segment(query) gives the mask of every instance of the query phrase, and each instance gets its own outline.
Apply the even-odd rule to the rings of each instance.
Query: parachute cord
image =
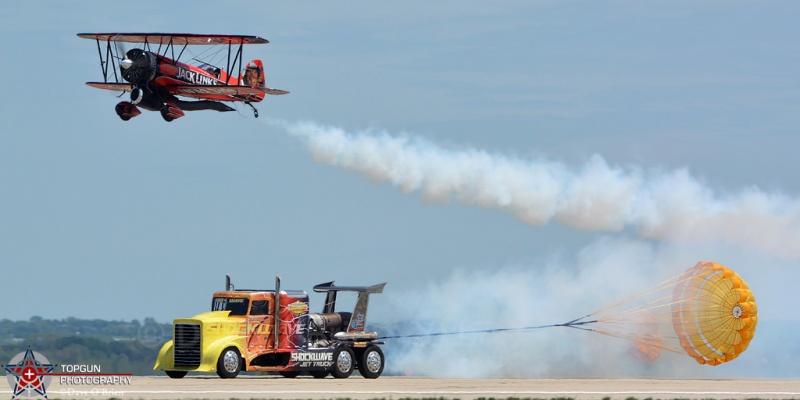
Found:
[[[599,317],[597,319],[602,322],[606,322],[629,321],[629,320],[636,321],[635,316],[651,311],[690,301],[692,299],[686,299],[664,303],[663,301],[670,298],[670,296],[664,296],[664,297],[621,311],[617,313]],[[662,314],[671,315],[672,311],[670,310],[658,312]]]
[[[403,335],[380,336],[378,340],[442,336],[485,333],[495,333],[527,331],[540,329],[562,327],[571,328],[584,331],[593,332],[608,336],[629,340],[638,344],[671,352],[680,354],[683,350],[666,345],[663,341],[657,340],[658,336],[648,335],[643,336],[624,332],[615,332],[602,329],[597,329],[590,327],[593,324],[604,322],[600,320],[582,320],[591,315],[587,315],[564,323],[533,326],[514,328],[504,328],[445,332],[423,333]]]
[[[600,309],[588,315],[596,315],[621,306],[627,303],[629,303],[639,298],[664,290],[670,289],[677,285],[684,283],[692,277],[685,272],[667,279],[649,288],[642,292],[632,295],[606,307]],[[665,298],[670,296],[668,295],[663,297]]]
[[[388,339],[414,338],[421,337],[445,336],[452,335],[486,333],[491,333],[514,332],[535,330],[556,327],[567,327],[589,331],[593,330],[582,326],[598,322],[597,320],[581,321],[580,320],[587,317],[584,316],[568,322],[557,324],[553,324],[513,328],[503,328],[476,330],[443,332],[423,333],[403,335],[383,336],[378,338],[379,340]]]

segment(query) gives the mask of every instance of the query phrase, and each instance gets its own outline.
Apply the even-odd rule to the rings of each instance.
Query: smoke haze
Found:
[[[781,292],[796,275],[794,264],[800,255],[800,201],[778,193],[767,193],[754,187],[719,194],[684,169],[663,171],[611,166],[598,154],[577,168],[544,159],[525,160],[475,149],[447,149],[418,137],[371,131],[354,133],[309,122],[276,122],[293,135],[302,139],[316,162],[359,173],[371,181],[392,184],[406,193],[419,192],[425,202],[447,204],[451,201],[509,212],[526,224],[539,227],[554,220],[572,228],[603,233],[594,242],[568,257],[552,256],[527,265],[487,265],[483,271],[458,270],[442,281],[426,281],[413,290],[388,290],[381,301],[388,301],[390,311],[383,314],[382,335],[397,335],[521,327],[563,323],[595,311],[685,271],[700,261],[717,261],[737,271],[750,284],[759,305],[760,322],[756,337],[743,356],[717,367],[702,366],[684,354],[665,352],[654,363],[646,363],[632,356],[629,341],[564,327],[518,332],[389,339],[386,346],[387,373],[445,377],[772,377],[789,377],[799,348],[782,349],[789,334],[779,322],[796,318]],[[784,354],[783,363],[776,361],[775,354]],[[775,277],[788,273],[782,281]],[[778,324],[764,324],[770,319]]]
[[[508,266],[495,271],[458,271],[443,282],[432,282],[416,291],[387,296],[400,321],[416,321],[416,326],[399,325],[397,334],[413,332],[446,332],[504,327],[523,327],[567,322],[611,304],[649,285],[649,266],[654,264],[653,247],[645,243],[604,239],[583,250],[576,261],[579,265],[571,268],[555,260],[539,266]],[[556,327],[522,332],[475,334],[389,340],[386,351],[392,358],[391,371],[395,373],[443,377],[593,377],[638,376],[650,374],[670,375],[676,355],[664,353],[658,363],[641,363],[629,355],[632,342],[565,327]],[[687,357],[681,363],[687,364],[695,362]]]
[[[632,341],[564,327],[505,333],[485,333],[415,338],[387,339],[387,373],[440,377],[587,378],[653,377],[664,378],[780,378],[796,377],[796,358],[800,352],[792,337],[798,333],[796,322],[788,324],[774,320],[792,312],[783,295],[771,293],[756,278],[760,269],[769,276],[775,276],[773,268],[744,259],[733,264],[749,282],[759,304],[759,323],[756,334],[748,349],[734,361],[713,367],[701,365],[684,353],[662,352],[654,362],[645,362],[637,352]],[[458,270],[442,281],[423,283],[419,289],[385,293],[392,313],[389,320],[404,322],[391,325],[390,335],[500,328],[513,328],[563,323],[596,311],[638,293],[695,265],[690,252],[647,241],[616,238],[604,236],[579,251],[577,255],[530,265],[511,265],[489,271]],[[668,347],[680,349],[668,318],[661,318],[659,328]],[[779,270],[787,265],[773,266]]]

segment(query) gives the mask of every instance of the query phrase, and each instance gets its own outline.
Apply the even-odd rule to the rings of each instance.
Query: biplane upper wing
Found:
[[[86,82],[87,85],[93,87],[100,89],[110,90],[117,91],[128,92],[132,91],[132,85],[129,83],[116,83],[94,82]]]
[[[265,39],[257,36],[245,35],[203,34],[170,33],[79,33],[78,37],[106,41],[132,43],[147,43],[153,45],[166,45],[171,43],[173,45],[209,45],[232,44],[264,44],[270,42]]]

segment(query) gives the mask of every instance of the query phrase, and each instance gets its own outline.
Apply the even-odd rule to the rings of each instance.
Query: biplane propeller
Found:
[[[78,37],[96,40],[103,78],[103,82],[86,82],[89,86],[101,89],[130,93],[130,101],[121,101],[114,109],[121,119],[126,121],[142,113],[140,109],[160,112],[164,120],[170,121],[184,116],[184,111],[207,110],[234,111],[226,102],[241,102],[251,107],[256,118],[259,114],[253,103],[261,102],[267,94],[274,95],[288,94],[285,90],[266,88],[263,61],[256,59],[244,65],[242,60],[243,46],[247,44],[266,44],[267,40],[256,36],[155,33],[80,33]],[[201,46],[216,45],[227,46],[227,62],[225,69],[206,63],[193,65],[179,61],[187,46]],[[124,43],[133,43],[140,46],[126,51]],[[239,69],[243,70],[240,74],[230,73]]]

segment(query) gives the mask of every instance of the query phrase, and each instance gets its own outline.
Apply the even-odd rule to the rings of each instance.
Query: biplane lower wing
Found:
[[[287,94],[290,92],[283,90],[266,88],[264,89],[265,93],[272,95],[282,95]]]
[[[251,95],[256,95],[264,93],[264,90],[247,86],[238,86],[232,85],[228,86],[218,85],[167,85],[163,88],[171,94],[189,97],[202,98],[212,95],[246,96]]]
[[[86,85],[96,88],[100,89],[116,91],[127,92],[132,92],[132,85],[128,83],[115,83],[93,82],[86,82]]]
[[[210,95],[235,96],[259,95],[264,93],[272,95],[281,95],[289,93],[288,91],[266,88],[257,88],[249,86],[231,85],[202,85],[178,84],[178,80],[164,77],[160,77],[155,82],[160,85],[168,92],[174,95],[203,99]],[[86,82],[87,85],[95,88],[114,91],[125,92],[132,92],[132,84],[126,83]]]

